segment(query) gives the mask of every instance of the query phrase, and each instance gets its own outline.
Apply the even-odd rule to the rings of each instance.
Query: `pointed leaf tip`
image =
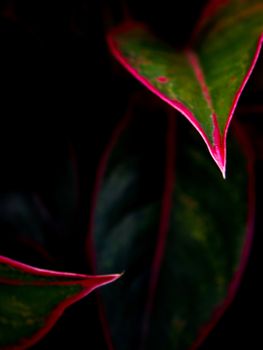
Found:
[[[39,269],[11,259],[0,255],[0,308],[1,312],[0,323],[0,349],[26,349],[36,343],[50,330],[67,307],[86,296],[95,289],[99,287],[114,281],[121,276],[118,274],[110,275],[92,276]]]
[[[224,148],[214,147],[211,152],[209,148],[211,155],[219,169],[222,174],[222,175],[225,180],[226,176],[226,154]]]
[[[178,122],[177,126],[182,142],[176,144],[176,157],[167,154],[174,148],[168,146],[167,131],[166,114],[155,108],[155,114],[148,104],[145,109],[140,104],[128,106],[132,117],[121,133],[114,132],[110,144],[103,155],[97,172],[100,185],[96,191],[94,211],[90,220],[93,224],[90,232],[96,257],[95,264],[99,272],[126,269],[125,279],[113,288],[102,289],[100,302],[104,311],[101,317],[106,337],[116,350],[153,349],[197,349],[233,300],[243,273],[251,243],[254,201],[253,189],[248,193],[246,189],[253,183],[253,168],[247,169],[247,158],[240,147],[240,139],[238,143],[230,136],[229,149],[229,181],[223,181],[215,171],[211,171],[211,163],[192,133]],[[171,172],[175,172],[175,182],[171,190],[167,190]],[[225,177],[225,165],[219,157],[222,173]],[[168,201],[169,197],[172,201],[171,212]],[[167,171],[163,164],[167,158]],[[119,125],[115,131],[121,130]],[[193,313],[193,309],[201,311]]]
[[[104,275],[90,276],[90,278],[94,279],[95,283],[95,288],[99,287],[100,286],[106,285],[117,280],[118,279],[124,274],[122,273],[118,274],[114,274]],[[90,281],[88,280],[87,279],[87,285],[89,285]],[[86,285],[86,282],[84,282],[85,283]]]
[[[258,58],[262,46],[263,20],[263,5],[261,0],[252,1],[248,0],[238,1],[231,0],[220,3],[216,1],[209,2],[209,10],[205,11],[194,31],[193,39],[187,50],[178,51],[153,35],[141,24],[132,23],[122,25],[110,32],[108,39],[110,50],[117,60],[137,79],[155,94],[184,115],[198,131],[206,143],[211,154],[225,178],[225,161],[224,157],[217,159],[210,150],[225,142],[232,117],[240,96],[252,72]]]

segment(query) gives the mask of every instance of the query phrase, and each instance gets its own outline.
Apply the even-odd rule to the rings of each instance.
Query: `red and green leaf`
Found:
[[[52,271],[39,269],[10,259],[6,257],[0,256],[0,349],[26,349],[35,343],[47,333],[68,306],[81,299],[100,286],[107,284],[117,279],[120,275],[94,276],[90,276],[77,274]]]
[[[118,126],[102,158],[98,173],[88,248],[95,252],[94,261],[97,273],[105,273],[115,270],[124,270],[125,273],[121,281],[110,289],[101,291],[101,317],[110,349],[120,350],[147,349],[196,349],[219,319],[235,295],[248,257],[253,229],[254,202],[253,189],[253,174],[251,164],[247,168],[247,160],[238,144],[231,135],[229,147],[230,163],[228,181],[219,178],[216,169],[211,168],[207,155],[202,151],[202,147],[182,122],[177,118],[179,140],[175,140],[175,115],[170,115],[167,122],[166,113],[151,100],[152,110],[136,106],[129,113],[136,113],[131,120],[129,116]]]
[[[195,29],[191,41],[184,50],[178,51],[157,38],[143,25],[134,23],[127,23],[113,30],[108,37],[109,46],[113,54],[120,63],[141,82],[162,99],[179,111],[192,123],[204,140],[210,153],[224,175],[226,164],[226,140],[228,129],[240,95],[255,65],[261,49],[263,38],[263,5],[261,0],[230,0],[222,1],[214,0],[209,3]]]

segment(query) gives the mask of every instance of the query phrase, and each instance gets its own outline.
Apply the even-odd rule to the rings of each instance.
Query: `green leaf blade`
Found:
[[[263,7],[261,1],[245,1],[233,0],[222,2],[220,7],[218,1],[211,1],[209,11],[204,11],[204,15],[197,26],[191,44],[184,51],[177,51],[150,33],[148,29],[137,23],[124,24],[111,32],[108,37],[109,46],[115,58],[142,83],[159,97],[178,110],[188,119],[197,130],[205,142],[211,155],[225,177],[226,161],[226,139],[228,130],[237,102],[254,67],[261,49],[263,38]]]
[[[108,323],[109,331],[111,335],[113,349],[131,350],[135,348],[152,349],[174,349],[183,350],[194,344],[200,344],[214,326],[234,297],[242,276],[251,244],[253,227],[247,227],[247,212],[249,211],[250,224],[253,223],[253,172],[250,167],[248,175],[246,165],[246,160],[239,146],[231,139],[229,150],[231,159],[229,178],[227,182],[220,178],[198,146],[198,142],[193,142],[191,134],[180,127],[180,143],[176,142],[177,154],[174,165],[175,181],[173,190],[168,197],[172,202],[169,219],[163,212],[163,203],[167,204],[167,174],[163,163],[167,153],[165,131],[167,127],[165,114],[153,104],[154,111],[135,107],[137,115],[130,121],[111,145],[111,152],[107,149],[108,158],[103,157],[102,166],[105,170],[98,178],[101,186],[97,196],[94,225],[91,233],[96,253],[96,273],[106,273],[114,269],[125,270],[125,274],[119,284],[112,287],[109,293],[105,290],[101,292],[105,313],[102,317],[104,325]],[[249,183],[252,195],[247,203],[247,187]],[[110,197],[114,198],[118,191],[118,201],[113,204]],[[164,245],[160,254],[160,242]],[[119,183],[127,184],[119,187]]]
[[[120,275],[96,276],[91,276],[45,270],[36,268],[17,262],[6,257],[0,256],[0,349],[25,349],[31,346],[41,339],[53,326],[57,320],[64,312],[65,308],[89,294],[94,289],[117,279]]]
[[[220,132],[223,135],[225,131],[227,120],[232,112],[233,104],[239,89],[244,90],[242,84],[247,75],[251,74],[250,70],[254,67],[255,62],[252,61],[257,58],[262,45],[263,23],[263,5],[261,1],[245,1],[234,0],[223,3],[214,16],[201,18],[202,25],[195,34],[195,40],[194,49],[197,53],[203,70],[205,75],[206,82],[210,89],[210,94],[218,121]]]

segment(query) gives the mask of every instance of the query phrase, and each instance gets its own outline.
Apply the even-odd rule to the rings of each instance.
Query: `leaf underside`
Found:
[[[66,307],[87,295],[93,290],[116,279],[118,275],[100,276],[91,276],[63,273],[45,270],[40,270],[20,263],[0,255],[0,349],[26,349],[43,337],[50,329],[61,315]]]
[[[262,43],[263,23],[263,4],[261,0],[231,0],[227,1],[211,1],[197,25],[192,37],[191,43],[183,51],[178,51],[153,35],[146,27],[137,23],[127,23],[113,30],[108,37],[109,46],[114,56],[140,81],[162,99],[182,113],[194,126],[202,136],[212,156],[224,175],[226,164],[226,137],[230,121],[234,112],[237,102],[246,82],[250,75],[258,57]]]
[[[199,342],[217,320],[230,302],[237,287],[246,258],[243,247],[249,248],[251,231],[246,231],[247,209],[248,211],[247,190],[248,179],[245,159],[236,143],[231,136],[229,148],[229,157],[231,161],[228,181],[219,178],[216,170],[211,168],[208,157],[202,151],[202,147],[185,126],[179,129],[180,140],[176,142],[170,133],[174,123],[166,124],[166,114],[160,109],[148,110],[137,106],[132,121],[126,121],[126,128],[117,139],[116,132],[107,153],[111,150],[109,159],[103,158],[98,174],[101,185],[97,194],[93,228],[91,232],[96,254],[97,273],[106,273],[113,270],[124,270],[125,274],[118,285],[113,285],[110,291],[101,290],[102,304],[106,312],[101,314],[104,325],[108,323],[114,350],[151,349],[172,349],[183,350],[189,348],[195,341]],[[175,160],[171,154],[167,158],[167,151],[173,141],[177,150]],[[167,193],[167,184],[175,176],[175,181],[172,192]],[[209,325],[199,334],[200,328],[205,324]],[[218,312],[212,318],[213,311],[218,307]],[[167,128],[171,138],[167,143]]]

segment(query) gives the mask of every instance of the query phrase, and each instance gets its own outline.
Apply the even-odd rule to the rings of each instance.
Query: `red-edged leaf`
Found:
[[[178,52],[157,38],[146,28],[140,24],[132,23],[125,24],[114,30],[109,34],[108,40],[111,51],[120,63],[141,82],[162,99],[179,111],[188,119],[201,135],[217,165],[225,177],[226,157],[226,139],[228,128],[241,93],[256,63],[263,42],[263,4],[261,0],[234,0],[222,1],[214,0],[209,3],[196,27],[190,44],[182,51]]]
[[[10,259],[0,255],[0,349],[26,349],[31,346],[44,336],[51,328],[67,307],[87,295],[95,289],[117,279],[120,275],[92,276],[39,269]]]
[[[136,112],[132,119],[128,117],[116,128],[111,141],[102,158],[98,173],[89,241],[90,246],[95,253],[94,260],[96,272],[103,273],[118,269],[125,270],[125,274],[121,281],[110,289],[101,291],[101,317],[110,349],[120,350],[149,349],[183,350],[189,348],[196,349],[216,323],[235,295],[249,254],[253,229],[254,201],[253,173],[251,163],[248,168],[243,153],[233,137],[230,138],[229,151],[230,163],[228,181],[219,178],[216,169],[210,167],[209,157],[202,151],[202,147],[184,125],[178,125],[179,140],[175,140],[175,115],[170,116],[167,124],[166,114],[152,102],[153,110],[142,108],[136,106],[131,113]]]

